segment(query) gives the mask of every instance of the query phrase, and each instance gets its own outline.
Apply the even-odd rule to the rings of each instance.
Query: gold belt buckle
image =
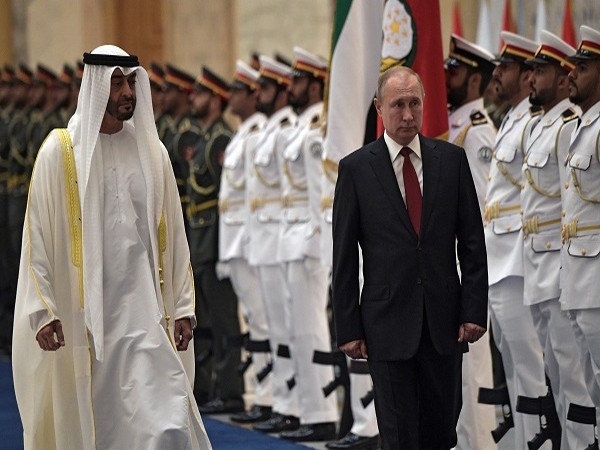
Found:
[[[577,220],[576,218],[573,222],[566,224],[564,224],[561,228],[561,235],[562,243],[564,244],[573,237],[577,237]]]

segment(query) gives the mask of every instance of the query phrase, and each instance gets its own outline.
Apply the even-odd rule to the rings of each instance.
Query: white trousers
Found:
[[[284,267],[280,264],[262,265],[257,267],[258,271],[263,301],[269,328],[269,337],[271,348],[273,365],[272,380],[273,411],[283,415],[299,416],[299,410],[298,389],[288,389],[287,381],[294,378],[295,374],[292,359],[288,357],[281,357],[277,355],[279,346],[290,348],[291,322],[290,297],[286,287]]]
[[[353,424],[350,431],[357,436],[366,437],[371,437],[379,434],[375,410],[374,401],[371,401],[365,408],[360,400],[373,389],[373,385],[371,377],[369,373],[361,374],[350,372],[350,389],[351,407],[353,418]],[[350,358],[346,359],[350,362]]]
[[[561,449],[565,450],[586,448],[594,439],[594,430],[592,426],[578,423],[566,419],[570,402],[585,406],[592,406],[592,402],[586,389],[574,332],[570,321],[565,312],[561,311],[559,300],[557,298],[530,306],[534,323],[544,352],[544,361],[547,374],[550,380],[558,414],[562,429]]]
[[[478,403],[477,398],[480,387],[489,387],[493,385],[491,352],[489,338],[487,331],[480,340],[473,344],[469,344],[469,352],[463,355],[462,372],[462,399],[463,403],[457,426],[458,443],[455,448],[459,450],[469,450],[476,449],[489,450],[497,448],[490,433],[496,426],[495,406]]]
[[[231,283],[238,298],[242,313],[246,320],[250,339],[257,341],[269,340],[269,331],[256,267],[250,266],[244,258],[234,258],[229,261]],[[260,381],[256,377],[252,378],[254,393],[254,404],[262,406],[272,406],[272,373]],[[269,353],[259,352],[253,352],[252,357],[253,368],[257,374],[270,363],[271,357]]]
[[[571,310],[569,312],[579,351],[584,380],[591,398],[596,408],[597,424],[600,424],[600,308],[595,308],[591,309]]]
[[[534,327],[530,307],[523,305],[523,277],[512,276],[490,286],[489,293],[490,314],[495,342],[501,353],[512,410],[515,427],[515,444],[510,448],[519,449],[526,449],[529,441],[540,431],[539,417],[516,412],[517,396],[537,397],[546,395],[547,391],[541,345]]]
[[[290,294],[291,326],[291,354],[296,375],[296,387],[300,402],[300,420],[302,424],[311,424],[325,422],[334,422],[338,420],[337,400],[335,395],[324,396],[322,389],[325,385],[334,379],[334,367],[312,363],[314,351],[331,352],[330,332],[326,309],[328,297],[328,269],[322,265],[318,259],[308,257],[303,260],[293,261],[285,263],[285,268],[287,287]]]

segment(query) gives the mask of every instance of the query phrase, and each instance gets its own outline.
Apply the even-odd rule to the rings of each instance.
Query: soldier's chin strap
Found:
[[[84,64],[93,65],[113,66],[128,67],[135,67],[139,65],[139,61],[137,55],[129,55],[127,56],[121,55],[99,54],[93,53],[84,53],[83,60]]]

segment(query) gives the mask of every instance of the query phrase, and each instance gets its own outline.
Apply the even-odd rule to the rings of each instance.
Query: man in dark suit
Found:
[[[461,405],[461,373],[462,353],[484,334],[487,321],[487,270],[484,237],[477,196],[466,156],[462,148],[418,134],[422,123],[424,89],[419,76],[409,68],[397,66],[380,75],[375,105],[387,132],[380,139],[356,151],[340,161],[333,211],[333,303],[338,345],[350,358],[367,358],[374,384],[376,412],[384,449],[449,449],[456,444],[456,424]],[[359,245],[363,256],[364,287],[359,295]],[[460,261],[461,279],[457,273],[456,256]]]

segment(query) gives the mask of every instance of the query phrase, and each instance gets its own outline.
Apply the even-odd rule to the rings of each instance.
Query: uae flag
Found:
[[[365,140],[365,132],[368,117],[375,93],[379,71],[382,36],[381,32],[384,0],[337,0],[334,19],[328,91],[326,96],[327,124],[324,146],[326,159],[335,164],[343,157],[362,146]]]
[[[396,65],[409,66],[419,74],[423,82],[426,94],[424,108],[422,133],[427,136],[444,138],[448,131],[448,120],[442,45],[439,0],[337,0],[333,33],[329,82],[326,106],[327,114],[327,126],[324,146],[326,162],[336,164],[340,159],[361,146],[370,139],[365,138],[378,76],[382,72]]]
[[[382,48],[381,72],[398,64],[409,66],[419,74],[424,84],[425,94],[422,132],[425,136],[441,138],[447,138],[448,128],[448,121],[447,104],[443,58],[439,0],[388,0],[384,7],[383,28],[384,38]]]

